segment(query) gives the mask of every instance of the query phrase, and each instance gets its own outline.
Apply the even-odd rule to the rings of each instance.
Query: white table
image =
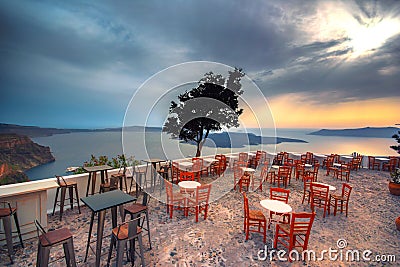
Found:
[[[347,162],[351,161],[353,158],[352,156],[341,155],[340,157],[342,158]]]
[[[199,182],[195,181],[182,181],[178,183],[178,185],[180,188],[187,189],[195,189],[199,186],[201,186],[201,184]]]
[[[329,191],[335,191],[336,189],[337,188],[328,184],[317,182],[313,182],[313,184],[317,184],[327,186],[329,187]]]
[[[305,168],[312,168],[314,166],[310,164],[305,164],[305,166],[304,164]]]
[[[339,163],[333,163],[333,166],[337,167],[341,167],[343,165]]]
[[[179,162],[179,168],[183,168],[182,167],[186,170],[190,169],[193,165],[193,164],[192,162],[182,161],[184,162]]]
[[[261,206],[266,209],[273,212],[278,213],[282,213],[286,214],[292,212],[292,210],[291,206],[283,202],[278,200],[269,199],[265,199],[260,201]]]
[[[327,158],[327,156],[322,154],[314,154],[314,157],[325,158],[323,159]]]
[[[212,158],[203,158],[203,162],[205,162],[208,164],[206,165],[211,165],[213,163],[218,161],[218,159]]]
[[[252,168],[245,167],[241,167],[241,169],[245,172],[250,173],[254,173],[256,170]]]
[[[383,161],[388,161],[391,159],[387,158],[383,158],[379,157],[380,158],[375,158],[376,160]]]

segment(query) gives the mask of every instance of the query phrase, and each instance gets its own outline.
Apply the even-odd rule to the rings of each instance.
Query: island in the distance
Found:
[[[309,133],[309,135],[334,136],[358,137],[381,138],[390,138],[400,130],[400,128],[394,127],[363,127],[365,128],[345,129],[321,129],[321,130]]]

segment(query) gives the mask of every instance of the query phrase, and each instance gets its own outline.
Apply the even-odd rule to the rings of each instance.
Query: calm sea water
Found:
[[[82,166],[83,162],[88,161],[93,153],[94,156],[105,155],[111,158],[123,153],[123,151],[128,155],[133,155],[136,159],[159,158],[166,158],[170,159],[186,157],[191,157],[196,153],[195,146],[181,143],[177,140],[171,140],[166,134],[154,132],[155,133],[146,133],[143,141],[143,133],[129,133],[129,143],[124,142],[125,146],[123,149],[122,140],[122,134],[119,132],[94,132],[92,133],[78,133],[62,134],[45,137],[33,138],[34,142],[50,147],[56,161],[30,169],[26,173],[32,181],[66,174],[66,168],[72,166]],[[301,139],[309,143],[283,143],[276,145],[253,146],[249,147],[232,149],[224,148],[217,148],[213,146],[204,147],[202,151],[202,155],[209,155],[217,153],[225,153],[241,151],[254,150],[261,148],[270,152],[278,151],[301,152],[311,151],[315,153],[330,154],[330,153],[349,154],[356,152],[366,155],[386,156],[398,154],[388,146],[396,144],[393,138],[371,138],[337,137],[316,136],[306,134],[319,129],[277,129],[277,136],[282,137]],[[251,129],[249,131],[259,135],[259,130]]]

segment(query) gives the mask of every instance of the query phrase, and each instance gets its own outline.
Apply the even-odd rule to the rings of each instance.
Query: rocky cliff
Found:
[[[0,184],[12,183],[24,181],[28,180],[27,176],[22,172],[26,170],[39,165],[51,162],[55,160],[48,147],[42,146],[33,142],[29,137],[15,134],[0,134]]]

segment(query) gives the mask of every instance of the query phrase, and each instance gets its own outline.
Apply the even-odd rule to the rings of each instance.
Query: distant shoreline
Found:
[[[321,129],[321,130],[309,133],[309,135],[332,136],[357,137],[359,138],[363,137],[382,138],[390,138],[400,130],[400,128],[394,127],[363,127],[365,128],[345,129]]]

